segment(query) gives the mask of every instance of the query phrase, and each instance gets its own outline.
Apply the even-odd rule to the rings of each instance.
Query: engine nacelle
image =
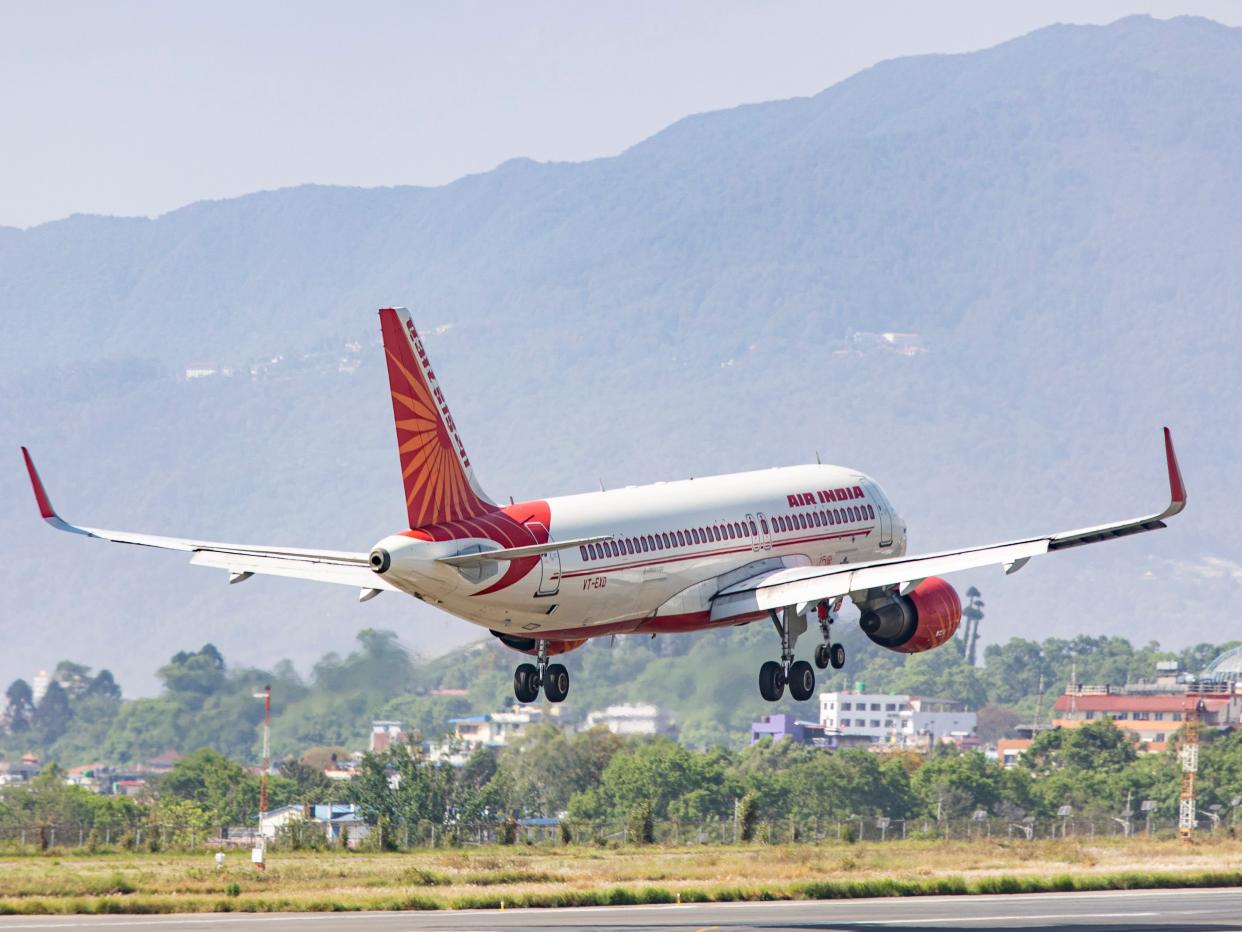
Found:
[[[538,642],[535,638],[519,636],[490,629],[490,633],[508,647],[514,650],[533,656],[538,655]],[[576,649],[586,643],[585,639],[578,639],[574,640],[549,640],[547,644],[547,654],[556,655],[568,652]]]
[[[860,627],[873,642],[889,649],[905,653],[923,652],[938,647],[953,637],[960,623],[962,612],[960,598],[952,585],[937,577],[928,577],[904,597],[891,591],[861,605]]]

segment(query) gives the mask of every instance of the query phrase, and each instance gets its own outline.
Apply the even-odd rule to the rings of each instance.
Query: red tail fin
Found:
[[[469,459],[423,346],[406,308],[386,308],[379,311],[387,363],[410,528],[474,517],[498,510],[475,481]]]

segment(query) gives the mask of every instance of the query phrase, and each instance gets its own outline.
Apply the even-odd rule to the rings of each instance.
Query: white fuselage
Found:
[[[482,537],[437,541],[395,534],[377,544],[392,554],[392,565],[384,578],[398,588],[473,623],[519,637],[576,638],[637,630],[666,631],[695,630],[721,621],[711,617],[711,600],[720,588],[759,570],[787,566],[853,563],[905,554],[906,527],[874,481],[854,470],[834,466],[806,465],[663,483],[553,498],[535,504],[546,507],[551,539],[565,541],[607,535],[610,541],[543,554],[520,579],[497,591],[490,591],[509,565],[502,561],[463,571],[435,560],[497,544]]]

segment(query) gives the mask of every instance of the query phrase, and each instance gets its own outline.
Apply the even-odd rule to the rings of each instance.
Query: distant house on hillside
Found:
[[[268,840],[275,840],[283,829],[290,829],[295,823],[304,822],[322,832],[329,842],[338,842],[345,833],[351,847],[367,837],[369,829],[358,806],[351,804],[317,804],[313,805],[288,805],[267,813],[261,823],[261,832]]]
[[[671,714],[666,710],[653,704],[636,703],[615,705],[588,713],[585,724],[586,729],[601,726],[618,735],[642,735],[673,734],[674,724]]]
[[[382,720],[372,721],[372,727],[370,737],[369,750],[373,753],[379,753],[387,750],[391,747],[403,743],[406,738],[402,723],[398,721]]]

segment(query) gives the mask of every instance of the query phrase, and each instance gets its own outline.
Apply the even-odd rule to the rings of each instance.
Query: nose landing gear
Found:
[[[816,666],[820,669],[825,669],[830,666],[834,669],[842,669],[846,659],[845,647],[841,644],[832,642],[831,633],[831,626],[835,620],[826,601],[820,601],[817,606],[817,616],[824,642],[816,647],[814,657]]]
[[[548,664],[547,641],[540,638],[537,642],[537,664],[523,663],[516,668],[514,676],[514,696],[522,705],[537,701],[541,687],[548,702],[559,703],[565,699],[569,690],[569,675],[565,665],[558,663]]]

